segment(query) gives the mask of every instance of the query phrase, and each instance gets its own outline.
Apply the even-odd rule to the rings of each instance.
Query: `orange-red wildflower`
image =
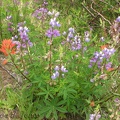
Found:
[[[108,48],[108,45],[102,45],[101,47],[101,51],[102,50],[106,48]]]
[[[8,54],[15,54],[16,51],[15,46],[16,44],[11,41],[13,40],[9,39],[4,39],[6,40],[3,40],[1,45],[0,50],[5,56],[8,56]]]
[[[109,72],[114,70],[114,68],[108,68],[107,71],[109,71]]]
[[[5,65],[9,62],[5,59],[5,60],[2,61],[2,64]]]
[[[90,106],[92,107],[96,106],[95,105],[94,101],[91,101]]]

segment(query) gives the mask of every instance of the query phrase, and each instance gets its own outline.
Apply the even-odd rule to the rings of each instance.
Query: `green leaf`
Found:
[[[57,102],[57,106],[64,105],[62,104],[66,103],[66,100],[64,100],[60,101],[58,104]]]
[[[65,113],[67,112],[66,108],[59,107],[55,108],[60,112]]]
[[[52,113],[52,109],[51,109],[47,112],[46,117],[49,118]]]

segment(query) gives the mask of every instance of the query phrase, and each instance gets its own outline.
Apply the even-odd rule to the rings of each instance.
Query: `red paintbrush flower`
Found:
[[[103,49],[108,48],[108,45],[102,45],[101,48],[101,50],[105,50]]]
[[[6,65],[8,62],[9,61],[5,59],[4,61],[3,59],[2,65]]]
[[[3,40],[1,45],[0,50],[5,56],[8,56],[8,54],[15,54],[16,50],[15,48],[16,44],[11,41],[13,40],[9,39],[4,39],[6,40]]]
[[[91,101],[90,106],[93,107],[95,106],[95,102],[93,101]]]
[[[109,72],[114,70],[114,68],[108,68],[107,71],[109,71]]]

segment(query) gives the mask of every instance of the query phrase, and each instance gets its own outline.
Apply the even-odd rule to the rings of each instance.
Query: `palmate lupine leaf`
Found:
[[[63,106],[66,101],[62,100],[63,101],[58,102],[58,98],[54,98],[56,99],[49,100],[45,100],[44,103],[45,103],[42,107],[41,112],[40,110],[40,114],[45,114],[43,115],[47,118],[54,118],[56,120],[58,119],[58,112],[65,113],[67,112],[66,107]]]

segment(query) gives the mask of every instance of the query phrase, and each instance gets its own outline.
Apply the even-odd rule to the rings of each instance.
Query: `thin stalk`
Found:
[[[31,59],[29,47],[27,43],[26,43],[28,54],[29,59],[31,63],[32,64],[33,64],[32,57]]]
[[[20,47],[20,56],[22,63],[24,71],[25,69],[26,71],[25,67],[25,63],[23,59],[23,54],[22,47]],[[21,44],[22,42],[22,40],[20,39]]]
[[[50,62],[49,60],[49,65],[50,77],[51,79],[52,73],[52,36],[50,42],[51,42],[50,47],[49,56]]]
[[[0,1],[0,35],[2,40],[2,14],[1,16],[2,12],[2,1]]]
[[[9,54],[11,58],[12,62],[15,67],[24,78],[26,78],[30,83],[31,81],[28,77],[23,74],[17,66],[14,61],[14,59],[11,54]]]
[[[20,56],[22,63],[24,71],[25,69],[26,71],[25,66],[25,65],[22,54],[23,54],[22,50],[20,50]]]

